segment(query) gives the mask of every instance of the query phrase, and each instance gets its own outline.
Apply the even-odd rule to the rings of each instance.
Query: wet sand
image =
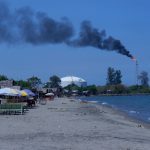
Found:
[[[53,101],[47,102],[47,105],[42,105],[38,104],[37,108],[29,110],[28,112],[23,115],[0,115],[0,150],[150,150],[150,130],[148,125],[146,126],[137,121],[130,119],[125,115],[107,107],[85,102],[81,102],[77,100],[73,99],[61,98],[57,98]]]

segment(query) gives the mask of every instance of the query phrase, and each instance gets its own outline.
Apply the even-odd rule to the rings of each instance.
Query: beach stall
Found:
[[[23,114],[24,107],[22,103],[17,103],[19,102],[20,92],[14,89],[8,88],[3,88],[1,89],[0,90],[0,114],[17,114],[15,113]]]
[[[35,93],[34,94],[31,90],[27,89],[25,89],[21,91],[23,95],[24,94],[27,94],[27,96],[26,103],[27,101],[27,106],[31,108],[35,106],[37,101]]]
[[[53,100],[54,98],[54,93],[49,93],[45,94],[46,101],[47,100]]]
[[[6,98],[7,102],[16,102],[14,103],[19,102],[23,102],[24,98],[25,100],[28,95],[26,92],[18,90],[18,89],[7,88],[4,88],[0,89],[0,96],[3,96],[5,100]]]
[[[9,88],[4,88],[0,89],[0,95],[3,96],[3,101],[0,101],[6,103],[11,101],[12,103],[15,99],[16,101],[16,99],[19,95],[19,93],[13,89]]]
[[[4,104],[7,103],[7,100],[1,97],[0,100],[0,104]]]

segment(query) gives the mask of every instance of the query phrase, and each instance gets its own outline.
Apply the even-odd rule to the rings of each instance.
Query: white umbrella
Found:
[[[18,96],[20,94],[18,92],[13,89],[9,88],[3,88],[1,89],[0,90],[0,95],[14,96]]]
[[[44,94],[47,96],[54,96],[54,93],[46,93],[48,94]]]

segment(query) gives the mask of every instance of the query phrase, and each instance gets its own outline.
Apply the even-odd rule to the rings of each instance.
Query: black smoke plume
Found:
[[[65,42],[70,39],[73,35],[74,31],[73,27],[70,21],[66,18],[62,18],[62,20],[60,21],[56,21],[48,16],[46,13],[40,12],[35,12],[29,7],[25,7],[18,9],[13,12],[11,12],[7,4],[1,1],[0,2],[0,42],[13,43],[23,42],[32,44],[36,45],[40,44],[53,43],[61,43]]]
[[[66,18],[61,19],[61,21],[57,21],[49,17],[46,13],[42,12],[37,12],[33,11],[30,7],[23,7],[14,11],[10,10],[7,4],[2,1],[0,1],[0,43],[9,43],[14,44],[23,42],[24,43],[29,43],[34,45],[47,44],[51,44],[64,43],[70,46],[77,47],[84,47],[89,46],[97,48],[102,50],[115,51],[123,55],[125,55],[131,58],[133,58],[133,57],[130,53],[123,45],[120,41],[110,36],[108,37],[107,38],[106,33],[104,30],[100,31],[92,26],[90,22],[88,21],[83,21],[81,24],[81,29],[79,35],[77,39],[73,39],[74,35],[74,29],[72,23]]]
[[[131,58],[133,58],[133,57],[130,53],[123,45],[119,40],[117,40],[110,36],[107,39],[105,30],[99,31],[96,28],[92,27],[91,23],[88,21],[83,21],[81,24],[81,30],[78,39],[68,42],[68,44],[73,46],[80,47],[90,46],[103,50],[111,51],[115,51],[123,55],[125,55]]]
[[[70,39],[73,35],[73,27],[69,20],[67,18],[63,18],[60,22],[58,22],[49,17],[45,13],[41,12],[34,13],[29,7],[25,7],[16,11],[16,22],[21,35],[22,38],[23,36],[23,41],[28,43],[35,44],[55,43],[60,43],[65,42]]]

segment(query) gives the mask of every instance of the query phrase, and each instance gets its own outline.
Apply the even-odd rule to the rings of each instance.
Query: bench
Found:
[[[23,105],[20,103],[9,103],[5,104],[0,104],[0,113],[7,114],[19,114],[17,113],[22,114],[23,114]]]

